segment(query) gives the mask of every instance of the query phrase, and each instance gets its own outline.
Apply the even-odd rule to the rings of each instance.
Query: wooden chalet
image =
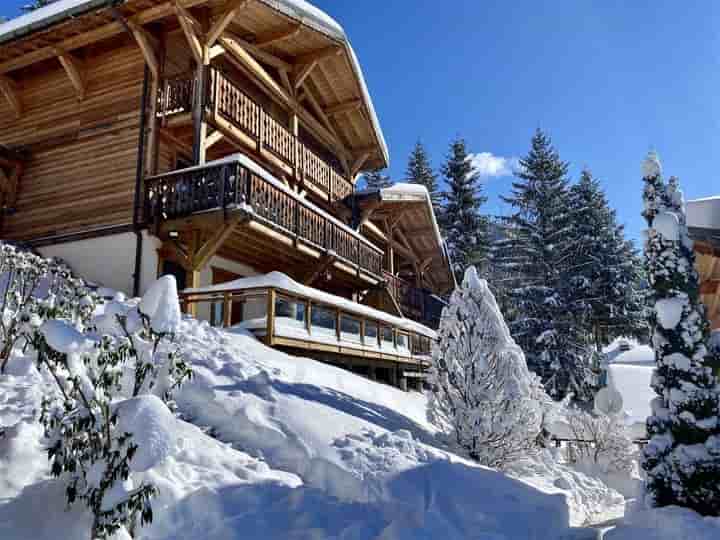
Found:
[[[687,220],[690,237],[692,238],[696,259],[696,268],[699,274],[701,299],[705,306],[707,315],[713,329],[720,329],[720,197],[709,197],[702,199],[692,200],[687,202]]]
[[[61,256],[86,278],[137,295],[160,274],[175,274],[180,287],[194,290],[281,270],[296,282],[401,318],[436,326],[443,303],[438,298],[454,288],[454,279],[427,193],[413,185],[361,193],[355,185],[360,172],[388,165],[388,152],[359,63],[342,28],[322,11],[300,0],[62,0],[0,25],[0,237],[32,246],[46,256]],[[406,357],[371,347],[361,355],[368,371],[375,361],[391,362],[399,374]],[[320,349],[326,361],[343,358],[343,346],[322,349],[308,341],[284,345],[309,353]],[[217,324],[233,324],[232,301],[225,301]],[[397,324],[391,329],[395,347],[403,348],[404,332]],[[182,298],[189,310],[200,315],[199,302],[188,293]],[[422,357],[426,343],[416,349]],[[264,338],[275,345],[272,333]]]

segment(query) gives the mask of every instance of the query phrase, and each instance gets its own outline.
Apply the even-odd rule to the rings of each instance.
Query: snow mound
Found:
[[[176,420],[162,400],[153,395],[143,395],[123,401],[118,406],[118,421],[117,428],[122,432],[131,433],[133,437],[132,443],[139,447],[129,464],[132,471],[139,472],[144,472],[158,465],[171,455],[175,447]]]
[[[671,506],[669,507],[631,512],[617,527],[607,532],[604,536],[605,540],[714,540],[720,537],[720,517],[703,517],[689,509]]]
[[[42,324],[40,329],[48,345],[54,350],[60,353],[69,354],[76,354],[86,352],[92,349],[94,345],[93,342],[67,322],[59,320],[48,320]]]
[[[175,278],[172,276],[162,276],[152,284],[143,297],[139,307],[140,312],[150,318],[152,329],[158,333],[169,333],[174,332],[177,328],[181,318],[181,314]]]

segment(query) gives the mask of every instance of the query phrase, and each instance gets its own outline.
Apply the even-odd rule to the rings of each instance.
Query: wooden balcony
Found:
[[[211,325],[219,327],[239,326],[250,331],[270,345],[320,352],[334,353],[346,358],[359,357],[393,362],[425,368],[429,360],[434,334],[426,328],[424,334],[414,330],[419,325],[393,323],[388,316],[377,311],[377,317],[370,316],[366,307],[357,305],[355,309],[347,305],[343,307],[294,291],[275,286],[237,287],[240,281],[227,283],[227,287],[219,285],[197,290],[187,290],[180,293],[180,303],[187,312],[192,311],[208,319]]]
[[[268,174],[260,174],[256,165],[254,169],[245,164],[239,156],[237,159],[163,174],[146,179],[146,219],[158,229],[163,223],[198,220],[210,214],[219,214],[221,223],[231,221],[230,216],[242,213],[252,227],[250,233],[272,239],[279,239],[294,252],[312,255],[315,259],[323,257],[333,261],[334,266],[371,283],[382,281],[383,252],[349,227],[293,192]],[[272,244],[266,244],[264,251],[271,257],[273,250]]]
[[[405,317],[412,319],[425,325],[432,328],[438,328],[442,311],[446,303],[426,289],[415,287],[407,281],[384,270],[383,275],[390,293],[397,303]]]
[[[287,128],[277,121],[225,74],[217,68],[210,68],[204,94],[201,98],[204,109],[205,120],[216,129],[266,160],[273,166],[314,192],[320,197],[332,203],[351,195],[354,190],[353,184],[332,166],[316,154]],[[190,115],[197,98],[197,81],[192,74],[183,77],[165,80],[159,88],[157,115],[167,122],[190,121]]]

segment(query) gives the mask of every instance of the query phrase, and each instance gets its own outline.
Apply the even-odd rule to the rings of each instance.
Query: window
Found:
[[[335,335],[337,327],[336,313],[333,309],[323,306],[313,304],[311,312],[311,318],[312,330],[322,334]]]
[[[409,338],[408,334],[398,332],[396,335],[397,344],[397,348],[400,349],[409,350]]]
[[[341,317],[341,339],[344,340],[360,343],[361,341],[361,323],[360,319],[343,314]]]
[[[381,329],[381,338],[382,342],[381,344],[382,348],[394,348],[393,331],[391,327],[383,326]]]
[[[276,296],[275,303],[275,317],[276,321],[279,325],[286,324],[295,327],[304,328],[306,317],[306,307],[305,302],[282,296]]]
[[[378,347],[378,323],[373,321],[366,321],[365,326],[364,339],[365,345]]]

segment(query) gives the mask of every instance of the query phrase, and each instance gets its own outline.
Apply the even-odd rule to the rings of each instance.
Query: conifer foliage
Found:
[[[487,221],[480,211],[480,207],[487,199],[482,193],[479,174],[473,169],[464,139],[458,139],[451,143],[447,159],[441,170],[448,188],[445,194],[446,202],[441,214],[440,222],[458,283],[462,280],[465,269],[480,262],[487,253]]]
[[[533,453],[551,408],[550,401],[537,377],[528,371],[523,352],[515,343],[485,280],[479,279],[475,268],[470,266],[465,273],[461,287],[455,290],[448,305],[443,311],[439,332],[439,341],[433,350],[429,382],[433,389],[430,406],[430,418],[474,459],[487,466],[502,468],[516,459]]]
[[[644,335],[646,326],[645,296],[641,289],[642,264],[632,243],[625,238],[623,225],[618,224],[615,212],[609,206],[601,185],[586,168],[581,174],[579,181],[570,187],[569,197],[571,230],[568,237],[573,255],[568,271],[571,286],[569,306],[577,315],[577,322],[592,339],[598,351],[616,337]]]
[[[406,181],[410,183],[419,184],[425,186],[429,193],[436,217],[440,215],[442,200],[442,195],[438,189],[437,176],[433,170],[426,150],[420,141],[418,141],[410,155],[408,162],[406,173]]]
[[[652,414],[646,422],[650,440],[643,451],[641,464],[647,474],[646,489],[649,501],[654,506],[678,505],[688,507],[704,515],[720,515],[720,393],[720,384],[713,372],[719,361],[708,349],[709,333],[703,307],[699,300],[699,287],[691,241],[688,236],[683,197],[676,178],[671,178],[665,185],[657,155],[651,152],[643,164],[644,193],[644,216],[648,224],[645,246],[645,262],[649,281],[652,288],[654,307],[649,318],[656,361],[656,367],[651,384],[657,396],[652,403]]]
[[[532,138],[531,149],[527,156],[520,160],[520,168],[510,196],[502,198],[512,206],[514,212],[505,219],[505,235],[493,247],[491,262],[495,273],[506,277],[502,285],[503,303],[511,306],[512,319],[510,325],[513,336],[525,352],[530,369],[541,377],[550,395],[558,401],[571,393],[579,400],[588,400],[596,380],[589,363],[590,355],[587,336],[577,321],[579,315],[568,308],[573,289],[569,280],[574,270],[574,247],[567,174],[568,164],[562,161],[547,135],[538,130]]]
[[[382,169],[378,169],[373,171],[369,171],[363,174],[365,181],[366,185],[366,189],[380,189],[390,187],[393,185],[393,181],[391,180],[390,176],[384,173]]]

